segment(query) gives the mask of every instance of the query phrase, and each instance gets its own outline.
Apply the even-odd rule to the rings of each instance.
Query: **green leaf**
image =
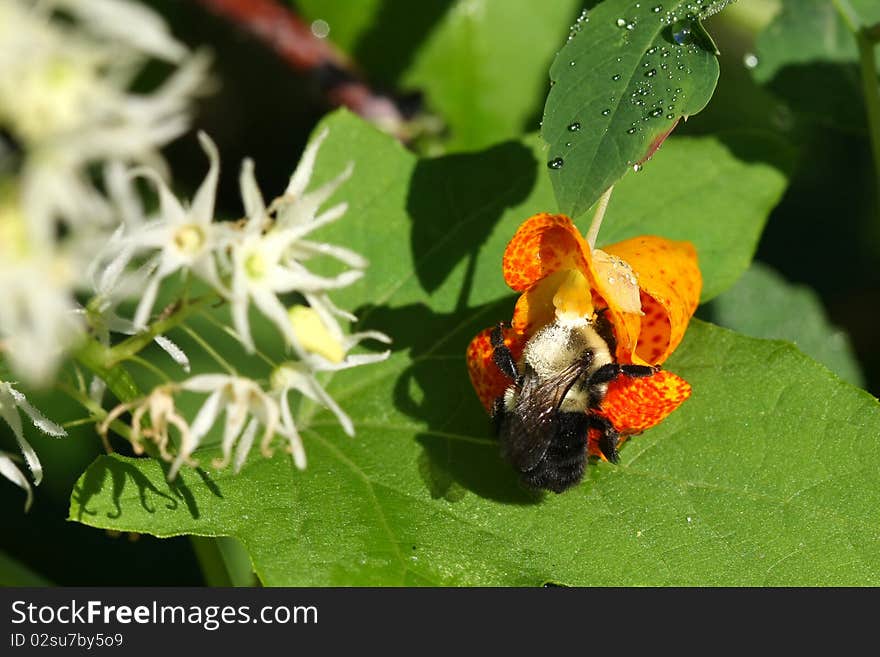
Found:
[[[454,5],[424,46],[403,79],[404,86],[426,89],[428,103],[448,122],[451,135],[447,147],[452,150],[475,150],[538,128],[537,112],[548,87],[547,68],[580,4],[577,0],[566,0],[549,3],[537,3],[532,0],[490,0],[478,3],[462,0]]]
[[[450,132],[444,148],[454,151],[479,149],[537,128],[540,106],[548,86],[547,67],[581,4],[578,0],[559,0],[549,3],[537,3],[532,0],[422,0],[416,12],[409,3],[390,0],[357,3],[321,0],[298,0],[299,9],[310,19],[324,18],[331,26],[330,39],[345,49],[372,80],[395,86],[399,89],[423,92],[427,106],[442,117]]]
[[[317,160],[315,186],[337,174],[347,160],[355,160],[354,174],[330,203],[345,199],[351,203],[345,217],[316,236],[354,248],[372,260],[364,280],[333,295],[334,301],[361,317],[360,327],[381,330],[394,337],[392,358],[381,364],[340,372],[327,382],[327,390],[354,419],[358,436],[347,438],[329,412],[304,404],[296,414],[306,445],[309,467],[299,473],[281,453],[268,460],[254,452],[241,472],[184,469],[172,485],[165,481],[166,466],[152,459],[99,458],[80,479],[71,500],[70,518],[88,525],[167,536],[183,534],[236,537],[249,552],[257,574],[265,584],[438,584],[643,583],[696,581],[705,574],[685,563],[667,569],[673,547],[694,539],[705,562],[727,554],[725,544],[691,531],[685,516],[697,517],[692,498],[703,490],[707,471],[739,473],[745,501],[750,501],[751,461],[742,456],[748,445],[765,451],[764,434],[742,436],[746,406],[760,414],[771,402],[753,407],[755,381],[762,380],[768,398],[776,399],[781,381],[797,381],[826,400],[835,397],[823,388],[836,380],[792,349],[773,361],[780,345],[750,340],[698,323],[669,367],[695,383],[695,396],[662,425],[624,446],[624,467],[591,466],[585,484],[565,495],[540,497],[523,490],[498,453],[486,415],[470,387],[463,358],[467,342],[482,328],[510,318],[513,301],[502,279],[500,263],[505,245],[523,219],[552,205],[553,196],[536,139],[500,144],[483,152],[419,160],[388,137],[347,113],[337,112],[324,123],[331,130]],[[717,238],[748,260],[752,245],[735,238],[763,222],[768,208],[747,199],[782,187],[782,177],[764,164],[742,163],[715,139],[670,140],[641,175],[644,184],[623,185],[613,201],[645,218],[618,230],[681,231],[703,251]],[[683,156],[696,158],[695,171],[718,163],[733,192],[720,185],[727,204],[739,203],[751,221],[719,221],[713,213],[692,214],[687,229],[674,223],[692,187],[679,176],[669,184],[679,192],[659,197],[651,178],[679,168]],[[720,571],[711,582],[756,575],[755,571]],[[670,449],[673,462],[636,456],[649,446],[653,455]],[[682,458],[693,466],[671,481],[665,476]],[[732,275],[725,268],[707,272],[709,286],[720,287],[714,277]],[[207,465],[217,452],[208,447],[197,455]]]
[[[710,100],[720,72],[714,44],[700,23],[700,18],[716,13],[728,2],[719,0],[698,6],[687,0],[633,3],[628,0],[605,0],[577,24],[550,69],[553,84],[545,105],[542,134],[548,144],[547,163],[561,211],[574,217],[583,213],[630,168],[648,158],[680,119],[699,112]]]
[[[785,101],[794,113],[807,119],[864,131],[866,124],[858,67],[859,56],[852,23],[848,23],[840,9],[846,4],[857,6],[850,0],[783,0],[781,11],[757,37],[755,45],[757,63],[752,72],[755,80],[766,86],[777,96]],[[867,20],[879,11],[880,4],[870,1],[871,9],[861,15]],[[850,21],[861,21],[860,14],[852,10]],[[880,52],[876,59],[880,66]]]
[[[749,265],[769,213],[781,198],[786,186],[786,177],[782,170],[758,159],[752,159],[752,154],[760,151],[760,144],[749,134],[730,133],[716,137],[670,138],[639,173],[624,178],[615,186],[598,241],[601,245],[644,234],[657,234],[671,239],[689,240],[695,244],[704,281],[701,301],[709,300],[732,285]],[[588,228],[583,220],[580,228]]]
[[[818,295],[807,286],[790,284],[776,271],[756,261],[733,287],[715,299],[712,305],[712,317],[719,324],[749,336],[790,341],[806,354],[825,365],[843,379],[861,388],[865,383],[847,334],[830,323]]]
[[[850,27],[854,31],[859,29],[872,28],[880,23],[880,5],[874,0],[831,0],[845,19]]]
[[[662,424],[623,446],[620,466],[590,465],[583,484],[563,495],[536,496],[520,489],[488,435],[487,421],[466,383],[461,353],[473,326],[444,333],[410,365],[400,352],[380,371],[363,375],[370,394],[344,399],[358,421],[358,437],[348,440],[325,414],[314,416],[306,433],[310,464],[305,473],[296,472],[285,458],[251,459],[240,475],[185,470],[173,486],[164,481],[164,470],[155,460],[100,457],[79,482],[72,501],[71,518],[90,525],[168,536],[186,533],[236,536],[249,550],[260,578],[266,585],[539,585],[549,581],[569,585],[874,585],[880,584],[880,474],[872,465],[880,456],[880,408],[874,398],[844,383],[787,344],[748,338],[696,321],[669,366],[694,384],[694,396]],[[425,323],[409,331],[435,332],[443,320],[426,312]],[[388,310],[389,317],[414,310]]]

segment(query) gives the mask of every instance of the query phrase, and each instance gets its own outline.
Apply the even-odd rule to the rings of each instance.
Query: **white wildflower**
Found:
[[[272,454],[271,443],[276,433],[283,432],[279,423],[280,410],[276,401],[264,392],[256,382],[248,378],[230,375],[208,374],[194,376],[180,384],[180,390],[210,394],[197,413],[188,433],[183,439],[177,456],[169,472],[169,478],[173,478],[183,463],[192,463],[191,455],[214,425],[221,414],[225,414],[221,444],[222,458],[214,460],[214,467],[226,467],[232,458],[232,450],[238,440],[239,445],[235,459],[237,472],[253,442],[258,426],[262,426],[261,450],[266,457]],[[291,445],[295,455],[297,446]]]
[[[76,264],[50,240],[29,235],[26,222],[14,190],[8,187],[0,189],[0,351],[16,375],[33,385],[44,385],[50,381],[67,349],[76,344],[83,331],[81,318],[77,316],[73,294],[76,281]]]
[[[24,395],[7,382],[0,382],[0,417],[10,426],[17,441],[23,457],[33,477],[34,485],[39,485],[42,480],[43,474],[42,466],[35,451],[25,437],[20,412],[24,412],[35,427],[44,433],[56,437],[67,436],[66,430],[49,420],[28,402]],[[5,460],[0,459],[0,474],[28,490],[28,507],[31,497],[29,486],[22,485],[21,478],[17,476],[13,470],[19,470],[9,460],[9,456],[4,456]],[[23,484],[28,484],[26,478]]]
[[[144,6],[125,0],[48,0],[40,3],[27,0],[4,0],[0,5],[0,125],[16,141],[23,154],[21,169],[22,196],[28,217],[48,234],[57,218],[71,224],[113,221],[100,195],[91,182],[88,167],[97,162],[111,160],[160,165],[159,149],[188,129],[191,101],[203,86],[208,62],[204,55],[190,56],[184,46],[172,38],[162,18]],[[158,57],[178,66],[160,87],[142,95],[129,92],[129,86],[151,57]]]
[[[135,452],[140,455],[144,450],[141,439],[146,437],[157,446],[163,459],[170,461],[174,458],[169,450],[171,442],[170,427],[176,428],[181,438],[189,434],[189,425],[184,417],[178,413],[174,402],[173,393],[177,388],[175,384],[159,385],[146,397],[130,402],[120,404],[111,411],[99,426],[98,430],[108,451],[110,451],[107,435],[110,425],[124,413],[132,411],[131,425],[132,430],[129,438]],[[144,424],[144,416],[149,417],[149,425]]]
[[[139,169],[141,174],[153,180],[156,184],[160,203],[159,217],[136,227],[127,234],[126,243],[140,250],[149,249],[156,250],[152,260],[153,271],[149,275],[133,320],[136,329],[141,329],[145,326],[154,306],[161,281],[172,273],[182,270],[191,271],[218,291],[225,292],[217,268],[217,254],[224,246],[230,234],[230,228],[221,222],[214,222],[214,206],[219,173],[219,155],[214,144],[207,135],[199,132],[199,139],[210,161],[209,171],[195,195],[191,205],[187,208],[176,198],[156,172],[149,169]]]
[[[241,234],[232,244],[232,279],[231,302],[234,325],[249,351],[254,349],[248,318],[248,308],[251,301],[274,323],[299,354],[303,353],[290,324],[286,310],[278,295],[294,292],[322,297],[326,291],[347,286],[360,278],[367,263],[361,256],[343,247],[304,239],[306,235],[342,217],[347,209],[347,203],[340,203],[318,214],[319,208],[352,173],[352,164],[335,178],[313,192],[304,193],[313,172],[317,151],[327,134],[325,129],[307,148],[284,193],[267,208],[256,182],[252,162],[244,162],[240,179],[241,192],[248,219]],[[350,267],[334,277],[314,275],[301,262],[315,255],[328,255]]]
[[[334,414],[347,435],[353,436],[355,432],[352,420],[326,391],[314,374],[323,371],[337,371],[386,360],[390,355],[390,351],[373,354],[348,354],[352,348],[365,339],[371,339],[390,344],[390,337],[377,331],[360,332],[347,336],[343,336],[334,320],[328,325],[321,314],[313,307],[295,306],[289,311],[289,321],[308,357],[306,361],[284,363],[273,372],[271,382],[272,393],[279,400],[283,430],[286,435],[296,437],[295,442],[300,443],[299,436],[289,405],[289,393],[295,391],[326,408]],[[305,454],[293,453],[298,467],[305,468]]]

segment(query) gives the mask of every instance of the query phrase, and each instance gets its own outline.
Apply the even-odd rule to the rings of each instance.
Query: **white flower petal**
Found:
[[[214,218],[214,206],[219,175],[219,168],[220,164],[219,153],[215,144],[205,132],[199,131],[198,136],[201,146],[209,158],[210,164],[209,171],[194,197],[191,210],[192,219],[196,222],[203,225],[211,223]]]
[[[266,217],[266,206],[262,195],[257,184],[255,177],[253,160],[249,158],[244,160],[239,179],[240,191],[244,205],[245,213],[248,218],[248,228],[253,230],[261,228],[261,226]]]
[[[17,466],[10,456],[0,451],[0,475],[25,490],[26,494],[26,500],[24,508],[25,512],[29,510],[33,501],[33,495],[31,486],[26,477]]]
[[[294,172],[291,177],[285,193],[297,197],[303,194],[312,176],[318,151],[329,133],[329,128],[324,128],[306,147]]]
[[[10,386],[8,389],[10,394],[15,401],[17,406],[27,414],[36,428],[46,434],[56,437],[66,437],[68,434],[62,427],[48,419],[39,411],[29,403],[24,395]]]
[[[251,419],[244,431],[237,445],[233,465],[233,469],[236,474],[240,471],[246,460],[248,454],[253,445],[256,434],[259,424],[256,419]]]
[[[157,345],[167,353],[185,372],[189,373],[191,369],[190,361],[184,351],[175,343],[170,339],[163,335],[157,335],[154,339]]]

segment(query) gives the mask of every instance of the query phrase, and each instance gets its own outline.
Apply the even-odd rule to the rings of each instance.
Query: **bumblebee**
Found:
[[[503,455],[515,468],[526,486],[560,493],[580,482],[584,475],[587,458],[587,436],[591,429],[599,430],[599,449],[608,461],[617,463],[619,434],[610,421],[597,412],[611,382],[619,376],[644,377],[655,374],[657,367],[616,363],[614,359],[615,342],[610,324],[600,313],[596,319],[557,320],[536,332],[525,344],[521,358],[516,362],[504,341],[502,323],[495,327],[491,335],[494,363],[513,382],[495,402],[492,413]]]

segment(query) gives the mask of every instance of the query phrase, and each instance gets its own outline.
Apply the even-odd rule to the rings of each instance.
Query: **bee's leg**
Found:
[[[495,399],[491,412],[491,416],[496,433],[496,434],[500,433],[501,426],[505,419],[507,411],[505,401],[505,396],[501,395]]]
[[[617,447],[619,442],[619,434],[609,420],[601,416],[593,414],[588,415],[589,428],[594,428],[599,430],[601,434],[599,441],[599,447],[601,452],[609,462],[616,464],[619,459]]]
[[[626,364],[622,365],[615,363],[609,363],[597,369],[592,375],[589,380],[589,384],[598,384],[607,383],[615,379],[621,374],[636,378],[650,376],[658,371],[658,367]]]
[[[503,324],[499,323],[492,331],[490,338],[491,344],[494,348],[493,357],[494,362],[505,376],[515,381],[519,376],[515,362],[509,349],[505,343],[502,330]]]
[[[612,325],[607,315],[608,308],[603,308],[597,312],[596,318],[594,322],[595,329],[600,336],[606,343],[611,354],[615,354],[617,342]]]

